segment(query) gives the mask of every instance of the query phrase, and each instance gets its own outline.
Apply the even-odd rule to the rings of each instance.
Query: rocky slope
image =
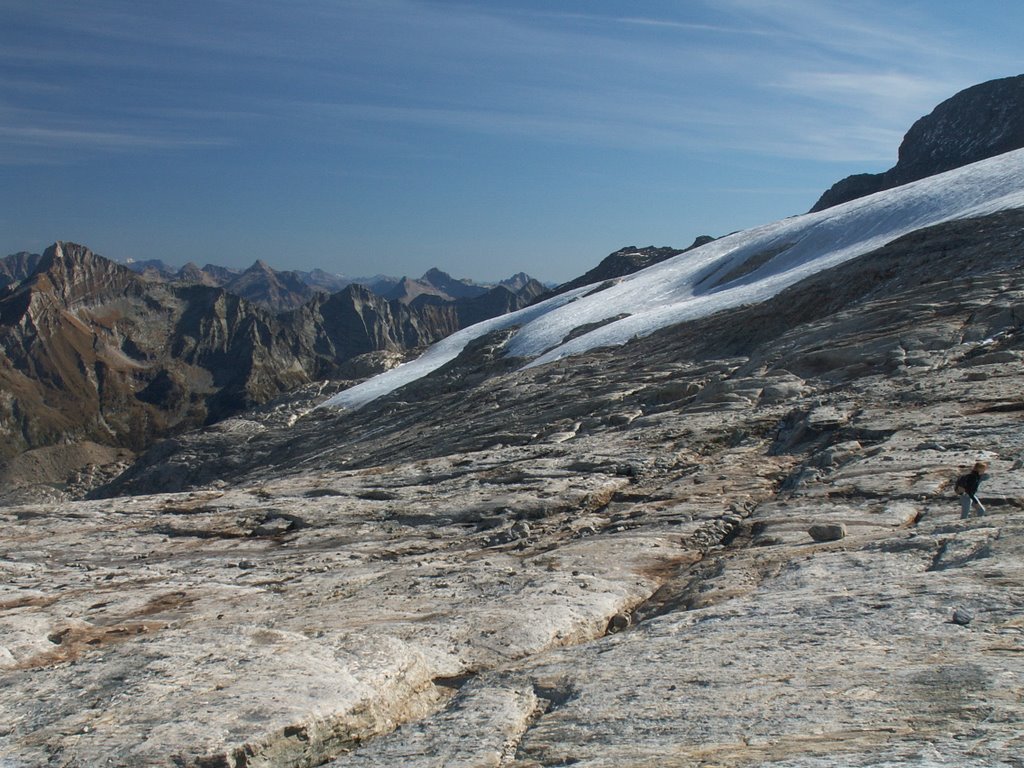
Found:
[[[856,174],[840,181],[823,194],[811,210],[818,211],[852,200],[1024,147],[1024,74],[991,81],[970,87],[938,105],[933,112],[917,121],[906,134],[899,149],[898,162],[894,167],[881,174]]]
[[[24,280],[34,272],[41,255],[27,252],[19,252],[6,257],[0,260],[0,297],[6,289],[15,286]]]
[[[67,482],[76,487],[83,471],[96,482],[105,479],[96,456],[127,456],[115,449],[142,450],[159,438],[224,418],[308,383],[336,377],[338,385],[400,363],[406,353],[434,342],[465,325],[522,307],[542,289],[534,280],[515,294],[499,286],[472,299],[405,303],[385,299],[356,284],[332,295],[320,294],[290,312],[274,314],[224,288],[149,279],[75,244],[57,243],[40,258],[6,259],[12,275],[32,269],[27,279],[0,296],[0,432],[0,499],[25,498],[34,490],[48,497],[59,496]],[[283,305],[288,288],[278,273],[259,263],[234,279],[236,290],[241,280],[267,301]],[[113,450],[55,450],[56,446],[80,443]],[[24,452],[38,450],[41,455],[14,461]]]
[[[595,357],[565,358],[554,366],[594,377],[593,396],[616,410],[620,399],[607,394],[610,360],[625,382],[654,359],[671,369],[671,361],[705,361],[779,357],[778,365],[801,379],[812,376],[842,377],[893,373],[920,343],[900,335],[921,333],[929,311],[942,311],[938,300],[918,306],[915,291],[927,296],[938,280],[952,292],[959,286],[966,292],[982,274],[1013,275],[1024,263],[1024,211],[1014,209],[982,218],[956,221],[918,231],[898,239],[879,250],[801,281],[769,300],[673,327]],[[437,442],[466,453],[495,439],[528,443],[535,435],[528,423],[553,424],[581,417],[567,401],[577,397],[554,388],[543,400],[543,409],[522,391],[532,369],[521,370],[522,361],[502,354],[515,328],[495,332],[469,345],[459,357],[440,370],[354,412],[334,415],[326,408],[296,421],[293,414],[308,412],[312,403],[301,397],[294,402],[288,428],[260,430],[251,457],[243,458],[247,449],[231,450],[231,437],[216,429],[176,439],[174,453],[162,445],[103,492],[108,495],[149,493],[183,489],[220,480],[228,483],[247,479],[247,473],[266,474],[268,457],[272,456],[276,473],[309,464],[308,453],[317,454],[319,465],[372,465],[400,458],[411,460],[432,456]],[[1024,319],[1011,295],[1002,302],[1005,328],[986,331],[987,337],[1014,330]],[[862,335],[864,347],[843,339],[833,323],[837,316]],[[678,383],[678,399],[689,400],[706,382],[700,384]],[[154,468],[158,476],[174,478],[171,487],[149,476]],[[714,389],[728,394],[734,386],[723,380]],[[363,430],[382,436],[371,441],[360,437]],[[456,421],[460,425],[456,434],[445,434]],[[852,321],[839,314],[845,311],[857,312]],[[946,345],[960,344],[960,338],[951,336]],[[579,404],[581,412],[596,406]],[[900,349],[902,358],[886,350]]]
[[[0,376],[3,382],[3,404],[0,410],[4,459],[28,449],[83,440],[136,450],[144,448],[154,437],[183,426],[195,426],[262,401],[307,379],[291,352],[275,343],[272,316],[221,290],[201,286],[175,287],[146,283],[132,272],[77,245],[58,243],[45,252],[33,275],[0,301]]]
[[[275,270],[259,259],[250,267],[231,279],[224,282],[223,286],[226,290],[274,312],[278,312],[297,308],[321,292],[306,283],[297,272]]]
[[[6,685],[0,689],[0,754],[9,765],[293,766],[740,766],[1015,765],[1024,746],[1019,726],[1024,695],[1024,505],[1022,401],[1024,346],[1024,212],[1014,210],[923,230],[792,287],[772,300],[675,326],[643,339],[525,370],[501,355],[512,329],[481,338],[447,367],[358,411],[308,410],[323,397],[312,392],[163,445],[108,493],[146,494],[2,510],[0,620]],[[990,514],[961,521],[951,479],[978,457],[992,464],[981,493]]]

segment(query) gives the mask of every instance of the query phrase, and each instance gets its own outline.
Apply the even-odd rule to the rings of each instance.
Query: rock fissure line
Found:
[[[519,759],[519,748],[530,731],[541,718],[556,711],[567,703],[575,695],[571,685],[555,686],[542,684],[532,679],[530,683],[537,703],[516,733],[506,741],[498,766],[500,768],[514,764]]]
[[[663,610],[648,612],[644,610],[656,593],[667,585],[664,581],[659,583],[651,594],[634,605],[622,605],[608,620],[605,630],[571,644],[559,643],[538,650],[527,657],[516,659],[494,667],[474,669],[453,677],[433,678],[433,685],[454,692],[454,698],[447,699],[436,709],[424,714],[419,718],[394,723],[394,727],[368,736],[365,743],[384,739],[404,727],[428,721],[456,705],[458,698],[467,686],[488,676],[505,674],[541,658],[551,651],[583,646],[600,640],[608,635],[635,628],[640,622],[632,620],[639,615],[645,621],[679,608],[677,604],[663,606]],[[733,505],[733,509],[742,510],[743,514],[731,512],[705,523],[688,541],[699,545],[699,560],[680,568],[676,576],[686,573],[693,574],[696,566],[705,560],[712,549],[722,546],[728,547],[739,536],[742,521],[756,510],[756,504]],[[533,725],[545,715],[559,708],[572,698],[573,690],[570,682],[558,686],[541,684],[533,680],[532,684],[538,703],[518,734],[508,740],[499,765],[509,765],[516,759],[518,745]],[[702,576],[697,573],[687,580],[688,588],[697,590]],[[608,506],[612,501],[589,510],[596,513]],[[330,757],[322,765],[331,764],[337,757]]]

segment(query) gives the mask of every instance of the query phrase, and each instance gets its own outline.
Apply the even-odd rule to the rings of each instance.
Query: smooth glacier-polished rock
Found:
[[[0,508],[0,758],[3,768],[121,766],[517,766],[523,768],[642,766],[1014,765],[1024,751],[1024,613],[1024,402],[1021,398],[1024,290],[1019,271],[993,267],[993,243],[948,257],[975,271],[969,285],[910,280],[910,267],[880,289],[884,266],[925,256],[916,242],[859,264],[867,296],[826,312],[793,294],[611,349],[520,372],[482,344],[429,379],[354,413],[298,412],[276,421],[244,420],[181,438],[136,466],[107,499]],[[980,458],[991,464],[980,494],[990,514],[961,521],[952,480]],[[816,542],[807,531],[824,524],[844,526],[845,538]],[[830,281],[855,295],[857,272],[850,266],[807,291]]]

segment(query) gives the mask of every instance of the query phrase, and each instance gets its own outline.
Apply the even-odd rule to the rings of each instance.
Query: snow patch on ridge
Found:
[[[628,276],[592,296],[586,296],[596,286],[586,286],[537,305],[466,328],[435,344],[422,357],[335,395],[321,405],[354,409],[424,376],[455,358],[470,341],[495,330],[521,325],[505,353],[529,359],[529,368],[602,346],[618,345],[668,326],[746,304],[759,303],[811,275],[877,249],[910,232],[949,221],[980,216],[1007,209],[1024,207],[1024,150],[1018,150],[815,213],[797,216],[722,238]],[[592,324],[597,328],[563,343],[575,328]],[[600,324],[617,315],[629,315],[616,321]]]

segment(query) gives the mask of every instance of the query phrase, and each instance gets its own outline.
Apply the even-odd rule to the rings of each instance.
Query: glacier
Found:
[[[814,213],[805,214],[735,233],[622,278],[609,287],[585,286],[522,310],[465,328],[432,346],[418,358],[339,393],[321,403],[320,407],[356,409],[428,374],[456,358],[471,341],[496,330],[519,327],[506,346],[505,354],[525,359],[525,367],[541,365],[599,347],[616,346],[676,324],[746,304],[760,303],[803,279],[877,249],[910,232],[954,220],[970,218],[1024,206],[1024,150],[1018,150]],[[566,342],[571,332],[581,326],[605,323]]]

